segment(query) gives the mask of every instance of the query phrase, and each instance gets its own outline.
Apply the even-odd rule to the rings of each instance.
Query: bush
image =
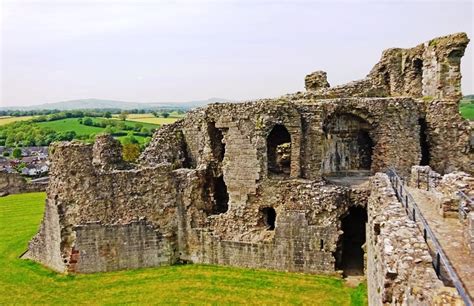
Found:
[[[12,153],[12,156],[15,158],[20,158],[22,156],[22,152],[20,148],[15,148]]]
[[[125,161],[131,162],[135,162],[139,156],[140,154],[140,148],[138,144],[134,143],[127,143],[123,145],[122,156]]]
[[[139,142],[134,136],[129,134],[128,136],[123,138],[122,143],[125,144],[139,144]]]
[[[84,118],[82,123],[87,126],[92,126],[94,122],[93,121],[91,118],[87,117],[85,118]]]

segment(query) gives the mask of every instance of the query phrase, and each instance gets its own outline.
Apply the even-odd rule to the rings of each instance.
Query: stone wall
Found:
[[[435,190],[439,184],[442,178],[440,174],[432,170],[430,166],[413,166],[411,169],[410,175],[407,179],[410,187],[416,188],[428,191],[431,190]]]
[[[364,79],[331,88],[326,80],[326,72],[318,71],[308,75],[305,79],[306,89],[313,92],[320,98],[329,98],[355,96],[362,97],[373,97],[402,96],[438,98],[446,100],[457,101],[462,97],[461,84],[460,61],[470,40],[464,32],[436,38],[412,48],[391,48],[383,51],[381,59]]]
[[[246,206],[230,210],[225,214],[218,215],[213,218],[209,227],[205,229],[196,229],[199,240],[198,247],[191,256],[194,262],[198,262],[257,268],[263,268],[311,273],[335,273],[335,259],[334,254],[337,250],[337,242],[342,234],[340,220],[351,206],[359,205],[365,207],[366,195],[357,198],[357,202],[353,201],[350,195],[352,191],[345,188],[316,183],[289,180],[284,182],[268,182],[259,187],[257,192],[259,196],[250,198]],[[270,231],[264,221],[263,208],[270,207],[276,211],[275,229]]]
[[[451,217],[458,218],[461,199],[457,192],[461,191],[472,199],[474,196],[474,177],[473,177],[467,173],[456,171],[442,176],[438,173],[434,171],[428,166],[413,166],[409,180],[409,184],[411,187],[421,189],[430,192],[435,200],[439,210],[440,215],[444,217]],[[469,210],[469,206],[465,207]]]
[[[423,106],[427,125],[427,132],[430,155],[430,159],[429,164],[433,170],[442,174],[454,171],[465,171],[470,173],[474,173],[474,155],[470,150],[470,129],[469,122],[461,118],[459,111],[459,105],[457,101],[435,100],[428,102],[421,102]]]
[[[28,256],[61,271],[72,269],[79,272],[87,272],[104,268],[104,264],[99,261],[83,263],[83,258],[92,259],[95,252],[80,233],[86,232],[90,235],[95,231],[96,237],[101,237],[96,242],[98,247],[104,246],[103,254],[115,254],[119,258],[128,258],[133,262],[135,257],[130,249],[113,250],[113,245],[122,243],[125,236],[119,233],[135,228],[145,230],[143,226],[133,225],[143,217],[150,222],[145,229],[149,232],[153,230],[160,239],[160,261],[166,256],[168,264],[176,261],[176,255],[171,250],[175,250],[177,225],[176,216],[176,191],[174,179],[172,178],[171,165],[164,164],[153,168],[124,170],[103,170],[116,168],[112,165],[108,167],[102,164],[98,166],[93,164],[93,155],[97,155],[96,150],[103,150],[96,145],[93,150],[91,145],[73,142],[52,145],[51,151],[51,178],[48,190],[47,207],[43,224],[38,234],[30,244]],[[116,228],[118,233],[110,234],[110,230],[90,225],[97,222],[106,227]],[[152,243],[146,240],[152,236],[149,233],[128,238],[143,238],[142,244]],[[144,267],[151,265],[147,260],[151,260],[155,265],[156,259],[148,257],[141,263]],[[113,268],[122,268],[126,266],[112,265],[106,266]]]
[[[96,270],[156,265],[184,260],[199,262],[273,268],[297,271],[331,273],[335,271],[335,253],[340,236],[340,219],[352,205],[365,205],[362,197],[359,202],[350,201],[353,188],[336,187],[325,183],[324,166],[327,160],[334,159],[341,151],[328,149],[334,139],[327,128],[331,118],[341,118],[348,115],[362,119],[373,144],[370,169],[364,170],[373,173],[393,167],[408,176],[411,166],[421,160],[418,119],[420,115],[417,101],[407,98],[354,98],[319,100],[288,97],[239,104],[216,104],[191,112],[186,119],[158,131],[151,144],[141,156],[139,165],[133,166],[121,161],[119,143],[106,135],[98,137],[94,146],[75,143],[55,144],[51,149],[51,179],[48,191],[48,209],[44,225],[30,247],[30,256],[58,269],[85,272]],[[86,231],[110,247],[129,237],[109,233],[133,227],[142,218],[159,238],[155,244],[159,251],[156,258],[147,257],[140,262],[136,257],[140,249],[115,248],[116,251],[104,252],[92,249],[89,242],[78,240],[78,233]],[[283,126],[290,136],[290,170],[288,176],[269,174],[268,137],[275,126]],[[273,209],[276,214],[275,231],[268,231],[261,216],[264,208]],[[289,257],[285,263],[268,263],[271,257],[297,253],[298,257]],[[296,218],[305,218],[298,229],[290,227]],[[57,248],[57,236],[50,231],[60,229],[59,251],[50,251]],[[98,259],[105,254],[115,254],[116,258]],[[259,255],[263,261],[247,260]],[[144,240],[152,237],[148,234],[137,237]],[[325,247],[324,251],[317,248],[322,240]],[[234,241],[250,245],[243,248]],[[130,258],[130,263],[124,262],[124,258]],[[253,250],[258,253],[245,253]],[[284,234],[297,231],[291,235]]]
[[[135,221],[127,224],[105,225],[98,222],[81,225],[74,227],[76,238],[69,263],[68,271],[86,273],[102,271],[107,271],[159,266],[162,265],[170,265],[175,263],[175,251],[165,238],[153,225],[149,224],[144,220]]]
[[[465,244],[471,253],[472,254],[474,254],[474,212],[470,212],[467,217],[466,220],[466,225],[464,233],[465,240],[466,244]]]
[[[437,277],[432,265],[432,259],[421,232],[413,221],[409,219],[402,205],[397,199],[386,174],[377,173],[371,180],[371,194],[368,201],[368,209],[369,221],[367,225],[367,269],[369,305],[427,305],[459,303],[459,297],[453,288],[447,288]]]
[[[45,191],[47,184],[43,182],[39,183],[31,182],[27,181],[27,179],[17,173],[10,173],[0,172],[0,196],[4,196],[9,194],[13,194],[29,192],[36,192]]]

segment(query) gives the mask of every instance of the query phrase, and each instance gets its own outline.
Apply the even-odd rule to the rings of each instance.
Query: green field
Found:
[[[79,123],[77,118],[69,118],[66,119],[51,121],[37,123],[38,125],[51,128],[57,131],[75,131],[79,135],[88,135],[94,133],[99,133],[105,130],[104,128],[92,126],[87,126]],[[142,124],[146,128],[157,128],[160,126],[157,124],[152,124],[148,123],[136,122],[125,121],[126,126],[134,126],[138,123]],[[106,118],[93,118],[94,121],[104,120]]]
[[[0,126],[8,124],[14,122],[19,121],[23,121],[28,120],[33,118],[33,116],[23,116],[19,117],[5,116],[0,116]]]
[[[169,118],[157,117],[150,113],[140,114],[129,114],[127,117],[127,121],[139,122],[144,123],[156,124],[160,125],[173,123],[177,120],[185,117],[185,114],[180,114],[176,112],[171,112]],[[119,115],[113,115],[116,119]]]
[[[460,107],[460,112],[463,117],[463,118],[474,121],[474,100],[461,100]]]
[[[111,304],[121,303],[164,304],[299,304],[326,305],[367,305],[366,290],[365,286],[350,288],[344,285],[342,280],[332,277],[213,266],[203,265],[187,265],[84,275],[63,275],[55,273],[29,260],[22,260],[17,257],[26,250],[27,243],[37,230],[43,213],[45,193],[28,193],[0,198],[0,304]]]
[[[84,135],[97,134],[105,130],[103,128],[83,125],[78,122],[78,118],[70,118],[66,119],[60,120],[41,122],[37,123],[36,124],[42,127],[47,127],[59,132],[66,131],[75,131],[77,135]]]
[[[52,129],[58,132],[69,131],[75,131],[78,136],[85,136],[93,134],[98,134],[105,131],[105,128],[84,125],[79,123],[77,118],[69,118],[60,120],[50,121],[36,123],[42,127],[47,127]],[[128,120],[123,122],[128,126],[134,127],[136,124],[140,124],[144,127],[150,129],[157,129],[160,125],[156,124],[140,122],[133,122]],[[142,144],[146,138],[142,136],[133,136]],[[94,122],[95,121],[105,120],[105,118],[93,118]],[[121,136],[116,138],[120,140],[128,136]],[[126,130],[122,132],[127,132]]]

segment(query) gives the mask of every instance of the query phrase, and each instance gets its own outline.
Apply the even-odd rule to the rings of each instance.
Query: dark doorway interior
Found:
[[[418,121],[420,127],[420,131],[419,138],[421,150],[421,156],[420,165],[424,166],[429,165],[430,161],[430,152],[428,139],[427,132],[427,123],[425,119],[421,117]]]
[[[213,178],[213,195],[214,205],[212,213],[214,214],[218,214],[227,212],[228,208],[229,194],[228,196],[227,188],[222,175],[221,176]]]
[[[282,125],[275,125],[267,138],[267,148],[268,170],[269,174],[276,174],[288,176],[290,175],[291,157],[291,137],[287,129]]]
[[[357,138],[357,142],[359,158],[359,169],[371,170],[373,146],[375,146],[374,145],[368,131],[362,130],[361,129],[358,133]]]
[[[267,229],[268,230],[274,230],[275,228],[276,215],[276,211],[271,207],[266,207],[261,210],[262,214],[263,222]]]
[[[341,219],[341,226],[344,233],[339,239],[336,254],[335,253],[336,261],[336,270],[342,270],[344,275],[344,276],[355,275],[364,275],[364,252],[362,248],[366,240],[366,231],[367,213],[365,208],[359,206],[355,206],[350,208],[347,215]]]

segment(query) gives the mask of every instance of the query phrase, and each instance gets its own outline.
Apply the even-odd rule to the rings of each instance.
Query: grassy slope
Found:
[[[341,280],[333,277],[298,274],[202,265],[188,265],[84,275],[62,275],[54,273],[39,265],[30,261],[18,259],[19,255],[26,249],[28,241],[37,230],[43,212],[45,193],[29,193],[31,194],[11,195],[0,199],[0,304],[30,303],[57,304],[155,303],[192,303],[196,304],[211,303],[227,304],[231,303],[252,304],[302,304],[325,305],[362,305],[367,303],[365,285],[354,289],[344,286]]]

